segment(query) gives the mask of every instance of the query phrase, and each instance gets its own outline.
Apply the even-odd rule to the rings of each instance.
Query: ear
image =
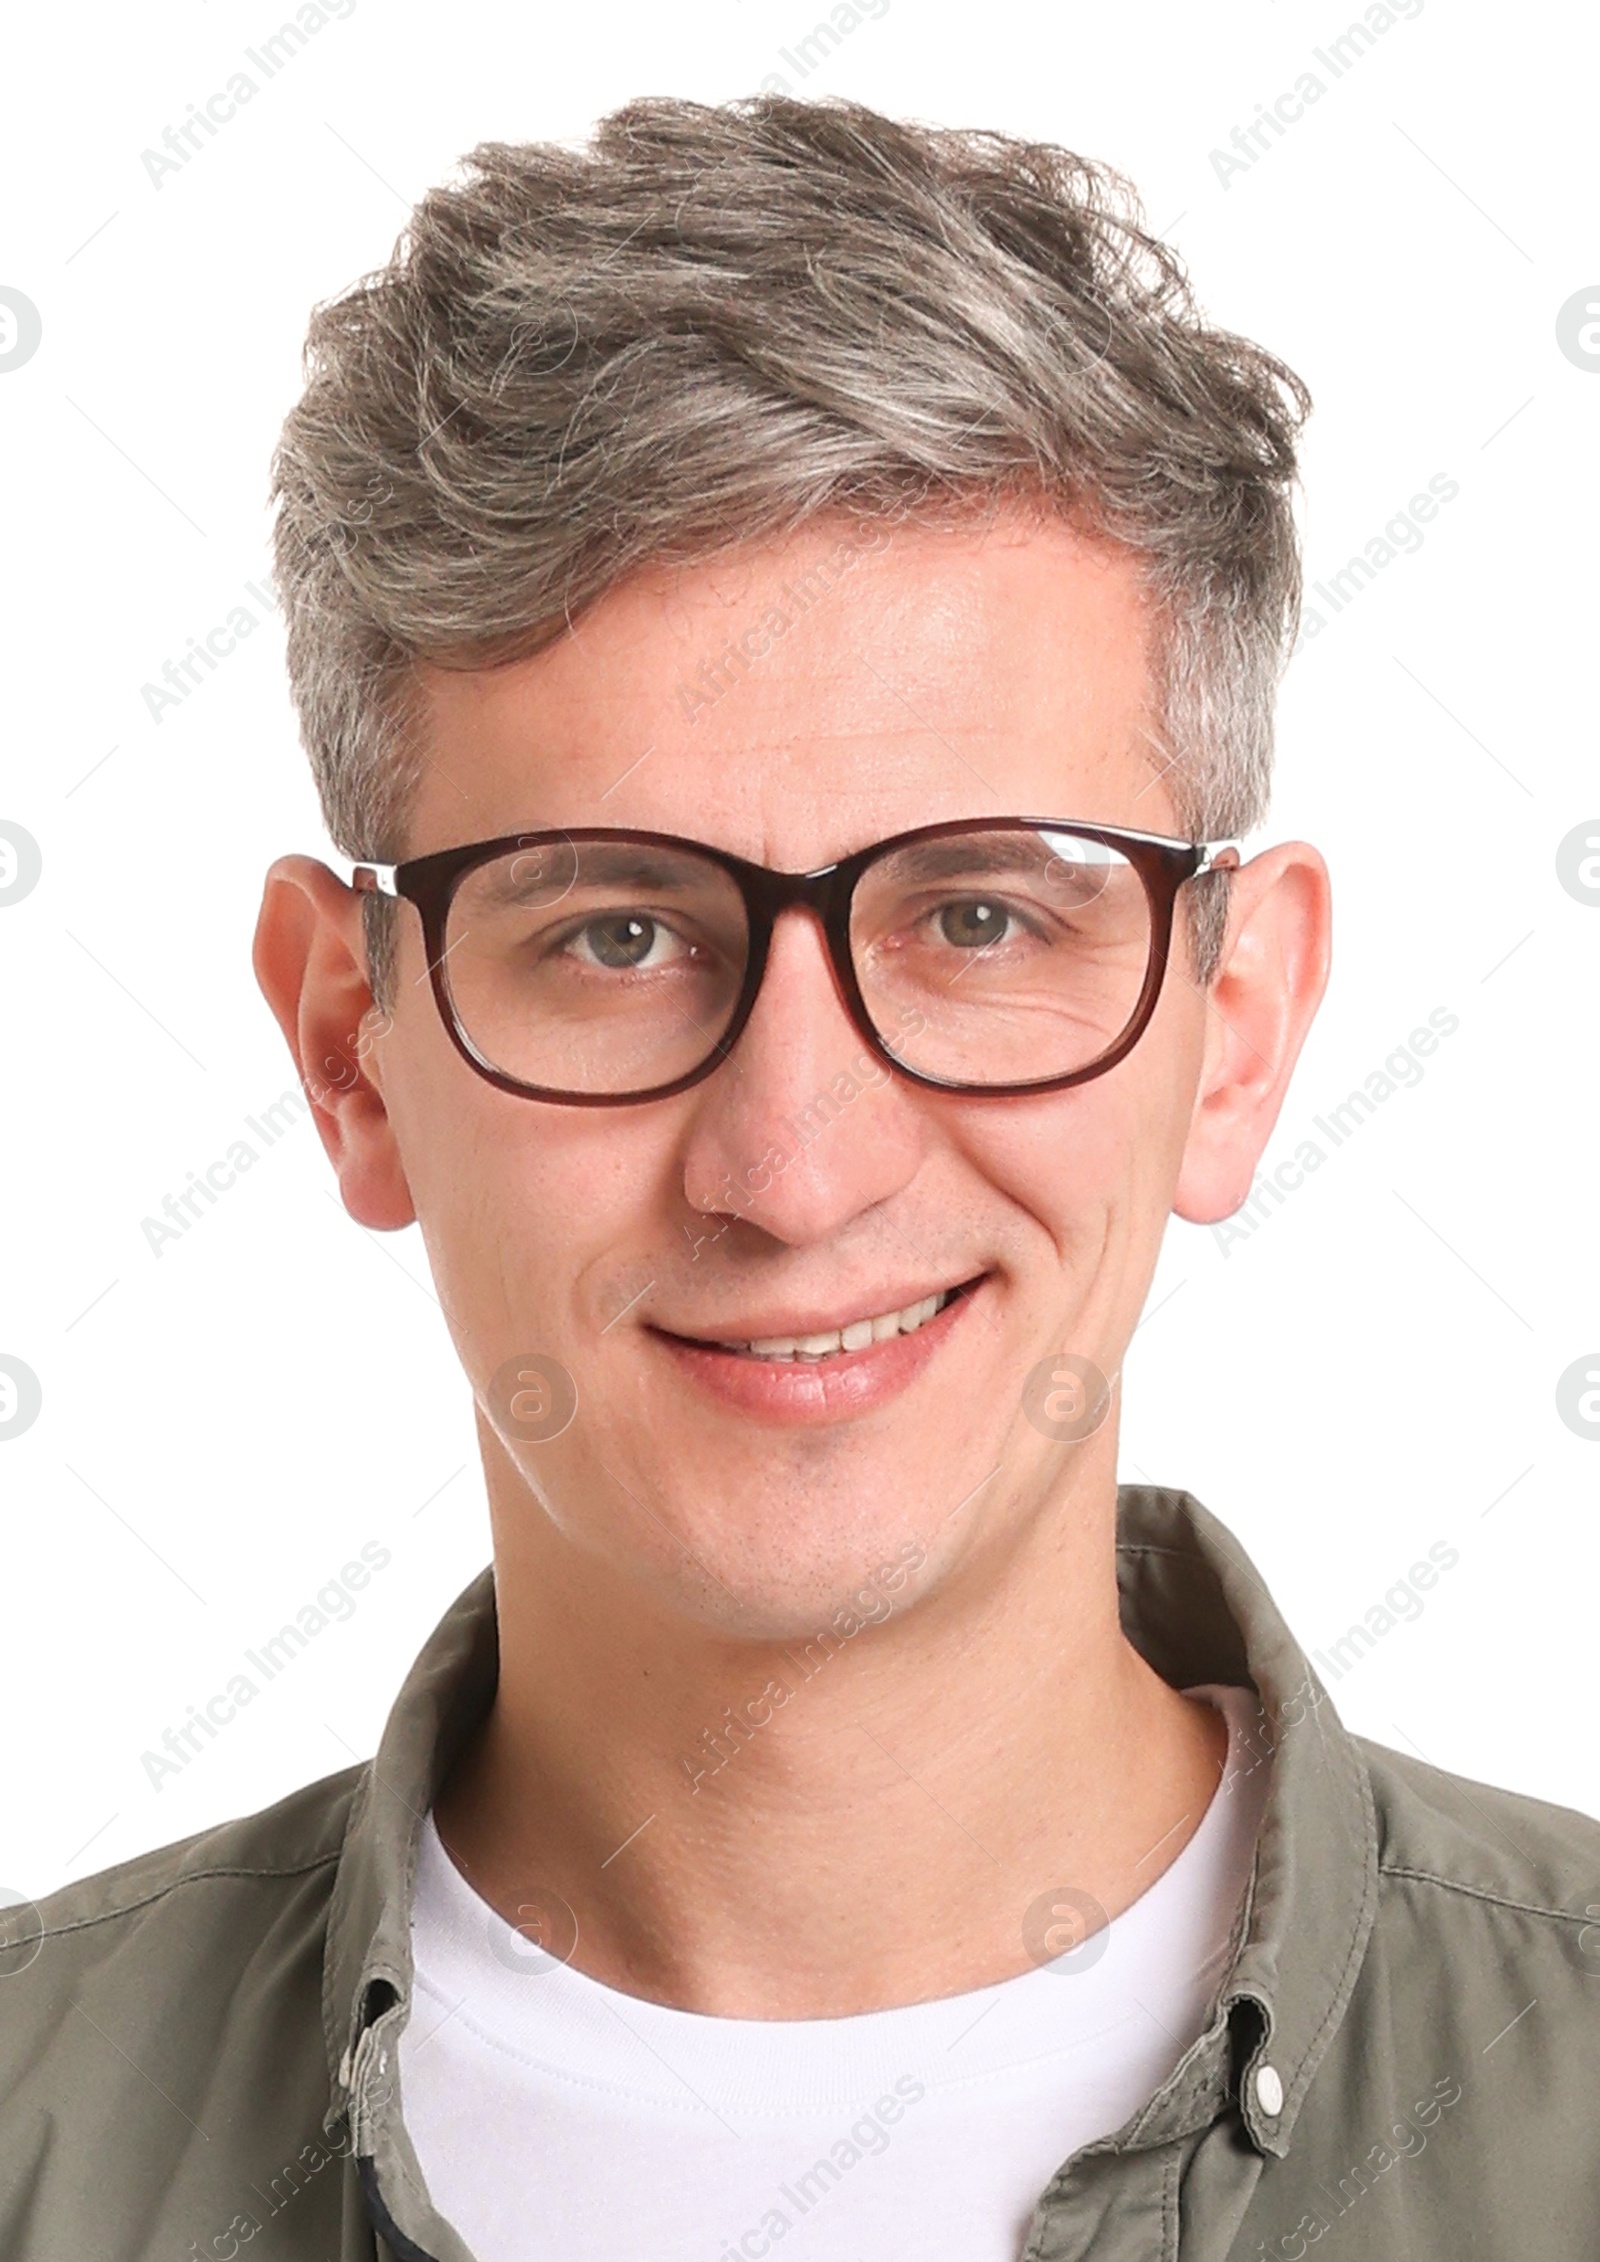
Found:
[[[412,1223],[416,1215],[381,1089],[379,1055],[392,1018],[374,1003],[368,981],[359,896],[323,864],[306,855],[278,858],[267,873],[252,953],[258,982],[290,1048],[326,1151],[335,1169],[346,1209],[360,1224],[377,1229],[398,1229]]]
[[[1257,1164],[1279,1115],[1289,1079],[1326,986],[1331,952],[1331,888],[1321,854],[1304,842],[1289,842],[1265,852],[1240,869],[1231,882],[1228,928],[1221,965],[1208,989],[1203,1067],[1173,1204],[1177,1214],[1190,1222],[1213,1222],[1231,1215],[1248,1195]]]

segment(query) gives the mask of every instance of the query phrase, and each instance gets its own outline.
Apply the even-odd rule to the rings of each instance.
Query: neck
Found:
[[[495,1704],[442,1790],[435,1813],[444,1842],[479,1893],[514,1924],[533,1894],[560,1896],[577,1916],[576,1967],[623,1991],[717,2016],[827,2018],[973,1990],[1030,1968],[1029,1911],[1068,1887],[1115,1917],[1152,1884],[1189,1841],[1217,1787],[1227,1728],[1212,1707],[1174,1692],[1138,1655],[1120,1629],[1115,1571],[1114,1441],[1107,1440],[1098,1467],[1036,1518],[1002,1563],[967,1562],[957,1577],[876,1619],[841,1612],[807,1637],[738,1641],[669,1613],[564,1540],[507,1469],[491,1470],[501,1664]]]

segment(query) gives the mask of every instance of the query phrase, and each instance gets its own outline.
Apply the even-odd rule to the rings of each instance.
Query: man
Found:
[[[304,736],[351,880],[295,855],[269,872],[255,955],[353,1218],[376,1230],[418,1222],[478,1413],[495,1562],[447,1614],[400,1695],[377,1757],[256,1815],[66,1889],[12,1937],[1,2004],[0,2249],[11,2262],[251,2255],[531,2262],[1224,2257],[1591,2256],[1600,1826],[1351,1738],[1236,1541],[1187,1494],[1115,1484],[1120,1378],[1168,1217],[1222,1219],[1246,1194],[1327,975],[1329,883],[1304,843],[1238,856],[1265,803],[1272,693],[1298,609],[1290,488],[1305,388],[1267,353],[1207,326],[1110,177],[1061,151],[775,98],[717,108],[641,101],[605,122],[589,152],[491,145],[421,207],[391,266],[321,312],[276,465],[278,575]]]

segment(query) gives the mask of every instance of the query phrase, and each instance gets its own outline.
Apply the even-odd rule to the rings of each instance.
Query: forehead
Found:
[[[620,825],[686,834],[789,869],[822,862],[890,833],[965,815],[1056,815],[1171,830],[1155,735],[1149,609],[1132,556],[1056,521],[1001,514],[983,527],[929,528],[830,514],[783,541],[743,544],[710,561],[644,570],[623,581],[543,653],[499,670],[420,670],[427,761],[408,830],[408,854],[533,826]]]

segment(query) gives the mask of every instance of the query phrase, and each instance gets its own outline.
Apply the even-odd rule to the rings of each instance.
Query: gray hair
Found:
[[[464,160],[464,180],[424,196],[387,265],[313,312],[303,396],[287,417],[273,463],[276,580],[285,611],[291,688],[331,838],[347,856],[398,862],[424,753],[412,662],[477,668],[532,655],[635,568],[790,532],[824,510],[933,522],[1027,498],[1134,553],[1155,618],[1157,754],[1184,829],[1201,840],[1244,834],[1266,811],[1276,686],[1299,620],[1300,564],[1291,493],[1308,389],[1279,359],[1200,318],[1178,257],[1142,227],[1139,201],[1122,175],[1049,143],[894,121],[855,101],[765,95],[714,106],[663,97],[633,101],[601,121],[588,148],[484,142]],[[1225,877],[1188,888],[1195,971],[1210,979],[1226,927]],[[392,901],[366,896],[366,945],[380,1003],[392,982]]]

